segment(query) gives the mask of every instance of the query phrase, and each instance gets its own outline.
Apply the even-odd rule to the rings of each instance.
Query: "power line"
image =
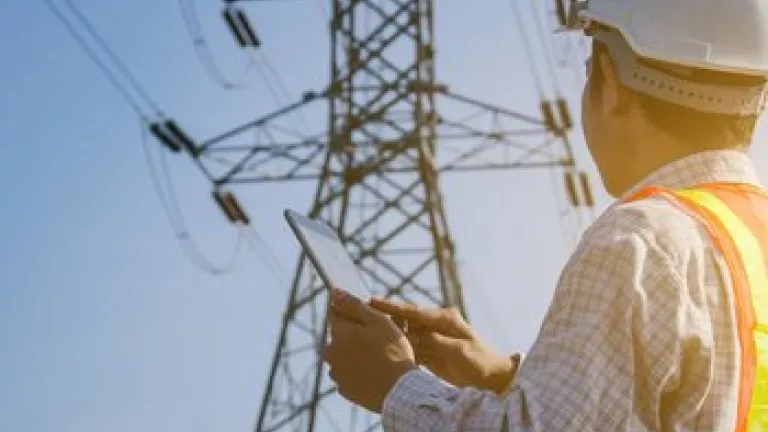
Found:
[[[194,5],[194,0],[177,0],[185,26],[195,48],[196,55],[211,79],[227,90],[242,87],[242,83],[237,84],[226,78],[221,69],[216,62],[211,50],[203,34],[197,11]],[[268,92],[278,106],[284,105],[286,99],[293,100],[292,96],[280,74],[266,54],[261,51],[256,56],[249,56],[249,62],[245,72],[246,74],[254,65],[263,80]],[[295,116],[303,127],[306,133],[310,132],[305,118],[300,113],[296,113],[291,116]],[[292,125],[297,129],[296,125]]]
[[[243,235],[239,235],[234,248],[232,256],[226,266],[218,266],[214,264],[202,253],[200,248],[191,236],[176,196],[175,190],[169,174],[167,164],[161,152],[160,157],[160,173],[152,157],[148,139],[146,121],[141,121],[141,134],[142,148],[152,184],[176,239],[183,252],[194,267],[211,274],[218,275],[234,272],[242,263],[236,262],[241,254],[243,245],[246,240]],[[166,186],[164,191],[162,184],[164,179]]]
[[[161,172],[168,188],[168,197],[161,186],[161,177],[154,163],[148,143],[147,130],[147,116],[138,103],[131,95],[128,90],[100,58],[73,24],[51,0],[42,0],[48,9],[63,25],[91,60],[108,80],[118,91],[136,114],[141,120],[141,129],[142,147],[153,187],[160,201],[167,218],[177,240],[184,253],[194,266],[204,271],[217,275],[233,271],[244,240],[242,236],[238,237],[232,259],[227,267],[222,267],[212,264],[203,254],[191,237],[181,212],[165,162],[161,154]],[[101,38],[89,22],[69,0],[63,0],[83,24],[87,30],[108,54],[130,81],[131,85],[154,110],[158,114],[162,115],[160,109],[127,68]]]
[[[276,87],[283,93],[283,97],[289,100],[293,100],[295,99],[289,90],[285,82],[269,58],[263,51],[258,54],[262,57],[259,59],[262,63],[272,74],[277,84]],[[311,132],[306,120],[301,111],[296,111],[295,114],[304,129],[305,133],[310,134]],[[264,79],[268,81],[269,79],[261,69],[260,73]],[[284,101],[276,100],[278,104],[283,105]],[[274,89],[274,83],[273,85],[273,91]]]
[[[102,48],[105,52],[125,76],[128,79],[129,83],[134,89],[148,104],[156,113],[162,115],[162,111],[157,104],[149,95],[145,88],[141,85],[135,77],[104,40],[87,18],[71,0],[62,0],[65,4],[76,17],[80,21],[91,36]]]
[[[251,224],[247,226],[241,226],[241,234],[252,251],[259,253],[267,269],[273,276],[279,284],[288,288],[290,280],[287,272],[281,263],[276,254],[269,245],[259,233]]]
[[[509,3],[512,9],[512,13],[517,22],[516,26],[519,31],[526,55],[529,59],[528,63],[532,77],[540,94],[543,98],[544,94],[543,87],[538,72],[535,67],[536,59],[533,54],[533,50],[527,33],[524,27],[524,24],[517,4],[516,2],[520,0],[509,0]]]
[[[218,65],[205,37],[199,20],[199,16],[193,0],[177,0],[183,22],[194,47],[194,51],[205,72],[213,81],[226,90],[229,90],[243,87],[243,83],[235,83],[226,77],[222,70]],[[244,75],[248,73],[253,65],[252,58],[245,69]]]
[[[583,83],[583,77],[584,69],[580,63],[578,57],[579,56],[578,47],[573,48],[574,40],[573,35],[562,33],[556,37],[552,37],[546,38],[546,34],[544,37],[553,43],[551,51],[549,53],[550,63],[558,63],[558,67],[565,69],[570,69],[573,73],[577,83],[579,84]],[[539,4],[539,14],[543,14],[545,18],[549,12],[543,3],[537,3],[535,0],[532,0],[532,7],[536,10],[536,5]],[[578,39],[580,43],[584,42],[587,38],[581,37]],[[554,39],[562,41],[559,45]]]
[[[565,202],[565,208],[560,208],[556,203],[556,215],[562,238],[564,245],[569,248],[572,248],[574,243],[577,241],[577,230],[573,226],[573,216],[568,208],[568,202],[567,191],[563,196],[560,194],[561,190],[560,183],[556,177],[556,174],[553,170],[550,175],[552,190],[552,194],[555,198],[556,202]]]
[[[142,118],[146,118],[145,114],[126,88],[117,78],[77,31],[74,26],[51,0],[42,0],[52,14],[60,21],[76,42],[112,85],[122,96],[125,101],[138,116]]]
[[[541,18],[537,12],[536,2],[541,0],[532,0],[531,5],[533,17],[534,25],[539,36],[540,43],[543,50],[548,73],[552,81],[556,95],[559,97],[561,94],[559,83],[556,76],[552,52],[550,50],[551,48],[548,42],[549,38],[547,37],[542,23]]]
[[[319,12],[325,17],[323,18],[329,19],[330,13],[322,0],[315,0],[314,2],[317,6]],[[224,0],[224,2],[229,4],[251,2],[255,3],[260,2],[275,2],[286,1],[284,0]]]
[[[476,304],[489,325],[489,330],[498,341],[504,343],[508,338],[508,334],[503,331],[505,324],[499,317],[495,308],[491,306],[494,302],[489,302],[487,298],[487,292],[485,292],[485,286],[479,282],[468,260],[458,257],[457,256],[457,264],[468,284],[472,286],[476,301]]]

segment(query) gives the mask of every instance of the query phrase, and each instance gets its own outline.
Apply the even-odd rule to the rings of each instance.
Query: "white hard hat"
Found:
[[[569,27],[589,27],[595,22],[616,31],[635,56],[680,66],[745,75],[768,77],[768,1],[764,0],[584,0],[575,2],[570,15]],[[653,94],[669,101],[713,112],[747,114],[761,111],[765,102],[764,86],[725,89],[672,79],[676,86],[674,95],[656,90]],[[648,80],[665,82],[664,73],[641,67],[640,75]],[[646,93],[646,83],[638,80],[637,68],[634,63],[632,72],[625,67],[625,78],[635,78],[637,90]],[[695,95],[698,101],[679,99],[677,92]],[[700,106],[700,100],[715,100],[710,106]],[[621,43],[609,38],[616,50]]]
[[[768,3],[764,0],[588,0],[579,13],[580,17],[613,27],[625,38],[634,52],[640,56],[686,66],[741,74],[768,76]]]

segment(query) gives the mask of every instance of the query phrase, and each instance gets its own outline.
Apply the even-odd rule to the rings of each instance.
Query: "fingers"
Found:
[[[430,343],[430,337],[423,333],[417,334],[410,333],[408,336],[409,341],[414,349],[415,359],[418,365],[422,365],[430,369],[438,368],[443,366],[445,359],[440,354],[439,350],[436,350],[434,344]]]
[[[361,328],[360,324],[346,319],[335,314],[329,314],[328,319],[330,334],[330,343],[322,347],[320,351],[320,357],[332,368],[335,362],[344,356],[344,351],[349,345],[349,341],[356,342],[355,338],[360,337],[358,332]],[[343,341],[347,343],[336,343],[336,341]]]
[[[428,365],[428,361],[433,357],[433,353],[429,351],[429,347],[425,347],[421,342],[423,338],[423,333],[411,333],[413,332],[405,334],[414,351],[416,363],[421,364]]]
[[[422,356],[420,361],[417,361],[417,364],[425,366],[426,368],[439,375],[439,371],[445,370],[446,367],[445,360],[439,356],[430,354],[426,354]]]
[[[440,332],[447,335],[457,337],[471,337],[471,330],[462,317],[458,310],[454,308],[421,308],[417,305],[404,303],[398,303],[391,300],[379,297],[373,297],[369,303],[370,307],[398,319],[405,320],[408,322],[409,330],[419,330],[420,329]]]
[[[465,342],[464,340],[448,336],[435,332],[430,332],[425,334],[424,334],[419,342],[425,351],[438,353],[442,355],[449,354],[449,355],[462,350]]]
[[[361,328],[361,324],[356,321],[351,321],[344,316],[336,313],[328,313],[328,324],[330,332],[331,344],[333,344],[333,339],[347,339],[353,336],[353,333]]]
[[[440,319],[440,309],[423,309],[414,304],[398,303],[391,300],[379,297],[373,297],[370,302],[370,307],[386,314],[405,320],[417,322],[423,325],[427,324],[431,324]]]
[[[321,353],[321,357],[328,365],[328,371],[329,377],[333,382],[337,382],[338,378],[336,373],[336,369],[334,368],[335,360],[337,356],[337,351],[330,345],[323,347]]]
[[[422,334],[416,333],[406,333],[406,337],[413,348],[417,356],[423,351],[423,345],[421,344]]]
[[[331,289],[331,303],[333,310],[333,315],[338,315],[343,318],[352,321],[365,325],[374,321],[382,316],[379,312],[363,302],[356,297],[342,290],[336,289]]]
[[[322,348],[320,352],[321,354],[321,358],[328,363],[331,364],[333,363],[334,355],[335,353],[331,346],[332,345],[327,345]]]
[[[432,356],[437,357],[448,355],[461,352],[464,348],[465,341],[435,332],[411,332],[406,335],[417,357],[428,357]]]

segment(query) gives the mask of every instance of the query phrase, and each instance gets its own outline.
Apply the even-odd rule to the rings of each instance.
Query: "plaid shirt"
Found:
[[[455,388],[419,369],[404,375],[389,394],[383,406],[382,421],[386,431],[555,431],[734,431],[735,425],[740,357],[730,279],[726,265],[702,227],[667,202],[655,198],[627,204],[614,204],[588,229],[565,268],[537,339],[522,363],[508,390],[502,395],[470,388]],[[705,182],[741,182],[760,184],[749,156],[737,151],[716,151],[696,154],[670,164],[652,174],[628,193],[649,185],[682,188]]]

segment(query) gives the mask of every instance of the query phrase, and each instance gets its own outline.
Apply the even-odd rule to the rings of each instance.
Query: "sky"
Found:
[[[194,267],[181,251],[150,181],[138,118],[39,0],[0,3],[0,46],[5,62],[0,71],[0,130],[6,143],[0,147],[0,180],[6,187],[0,221],[2,280],[0,287],[0,431],[244,431],[253,428],[289,287],[275,279],[258,254],[246,253],[233,272],[214,276]],[[560,174],[545,170],[449,175],[442,180],[450,226],[456,241],[471,322],[492,346],[505,353],[525,351],[533,341],[579,227],[572,219],[557,216],[564,203]],[[206,138],[278,107],[257,74],[246,71],[247,60],[223,26],[218,2],[196,2],[205,35],[224,73],[246,87],[226,92],[206,75],[196,58],[175,1],[76,2],[167,115],[177,119],[194,138]],[[475,1],[470,15],[464,2],[449,0],[436,4],[438,77],[459,92],[535,115],[539,98],[508,1],[504,0]],[[294,96],[324,86],[328,69],[327,26],[318,4],[305,2],[255,2],[246,8],[264,41],[263,49]],[[227,263],[237,234],[210,200],[210,186],[185,156],[167,155],[167,161],[191,235],[214,262]],[[285,268],[292,268],[298,249],[281,216],[284,207],[306,208],[314,190],[311,183],[241,187],[237,193],[253,220],[253,224]],[[576,119],[581,81],[579,64],[558,70],[559,89],[571,100]],[[573,135],[580,167],[591,172],[599,209],[608,204],[577,128]],[[549,95],[555,95],[550,77],[543,73],[539,78]],[[768,152],[759,148],[754,152],[760,167],[768,161]],[[529,16],[531,2],[516,0]]]

